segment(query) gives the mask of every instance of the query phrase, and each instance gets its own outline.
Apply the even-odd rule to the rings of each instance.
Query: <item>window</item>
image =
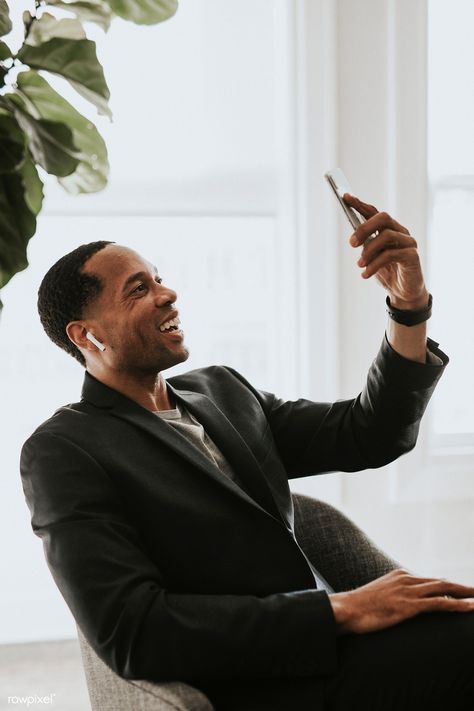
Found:
[[[473,353],[474,349],[474,309],[472,305],[472,268],[474,264],[474,241],[472,237],[472,223],[474,212],[474,93],[472,89],[472,69],[474,65],[474,46],[471,35],[474,24],[474,6],[471,0],[454,0],[448,4],[441,0],[429,0],[428,11],[428,165],[430,200],[429,250],[430,286],[436,299],[436,293],[443,293],[433,311],[432,330],[442,332],[445,343],[449,343],[450,363],[439,385],[432,406],[431,446],[454,446],[471,447],[474,453],[474,408],[472,402],[474,387]]]

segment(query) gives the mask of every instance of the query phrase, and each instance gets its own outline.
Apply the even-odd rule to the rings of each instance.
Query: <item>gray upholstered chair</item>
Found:
[[[337,592],[352,589],[378,577],[401,565],[386,555],[347,517],[331,505],[302,494],[293,494],[295,517],[295,536],[300,546],[310,560]],[[93,711],[213,711],[213,706],[202,692],[187,684],[179,681],[155,683],[145,680],[123,680],[97,656],[77,626],[78,635],[89,694]]]

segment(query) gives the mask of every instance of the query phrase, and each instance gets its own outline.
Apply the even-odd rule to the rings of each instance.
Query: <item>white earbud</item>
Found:
[[[95,345],[102,351],[106,349],[105,345],[98,341],[92,333],[88,332],[86,334],[86,338],[92,342]]]

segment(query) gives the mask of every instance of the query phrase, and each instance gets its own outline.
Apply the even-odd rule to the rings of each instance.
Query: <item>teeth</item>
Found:
[[[180,321],[179,317],[175,317],[175,318],[171,320],[166,322],[160,326],[160,331],[164,331],[172,326],[174,326],[178,327],[180,323]]]

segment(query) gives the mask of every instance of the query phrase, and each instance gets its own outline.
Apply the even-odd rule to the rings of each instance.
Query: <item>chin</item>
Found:
[[[190,354],[190,353],[189,349],[183,346],[183,350],[181,354],[180,355],[179,360],[176,362],[184,362],[189,358]]]
[[[169,354],[169,357],[163,361],[157,366],[160,372],[168,369],[173,367],[178,364],[186,361],[189,358],[190,352],[184,345],[180,352],[175,354]]]

